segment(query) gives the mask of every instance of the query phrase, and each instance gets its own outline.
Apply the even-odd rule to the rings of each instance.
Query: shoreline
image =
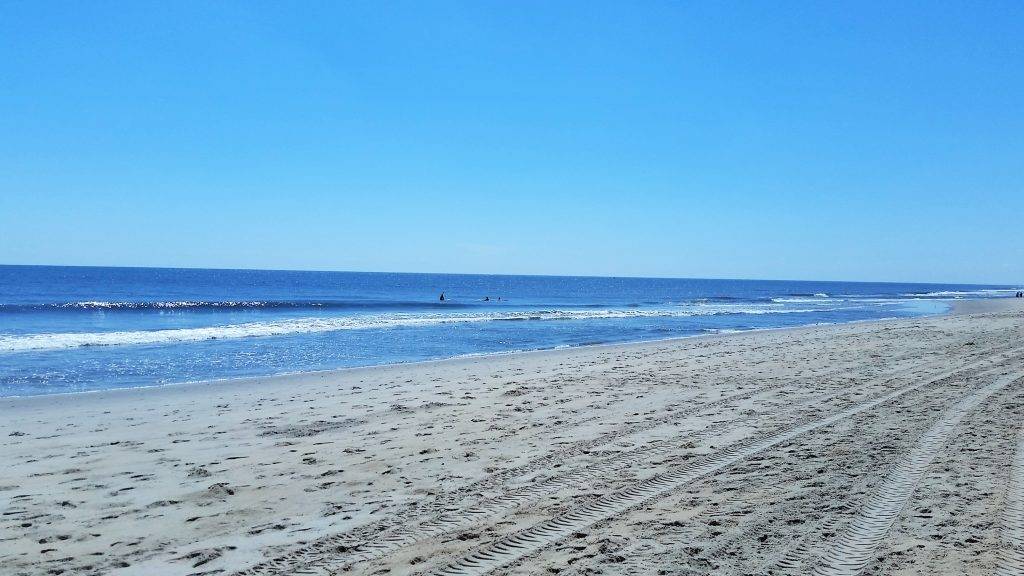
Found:
[[[799,326],[785,326],[769,328],[753,328],[746,330],[720,331],[662,338],[561,346],[501,352],[473,353],[458,356],[403,362],[397,362],[315,370],[306,370],[268,374],[260,376],[231,376],[206,380],[195,380],[89,390],[80,390],[22,396],[0,396],[0,407],[7,401],[27,401],[31,399],[46,399],[60,397],[80,397],[86,395],[97,395],[121,393],[140,393],[146,390],[155,390],[174,387],[204,387],[219,385],[258,383],[262,380],[300,378],[307,376],[342,374],[362,370],[375,370],[406,366],[414,366],[444,362],[455,362],[523,355],[552,354],[594,347],[615,346],[629,346],[703,338],[727,337],[758,332],[768,332],[782,330],[797,330],[827,326],[839,326],[886,322],[960,314],[982,314],[971,312],[957,312],[958,300],[948,300],[945,312],[904,318],[894,317],[831,323],[804,324]],[[975,298],[962,300],[966,302],[985,302],[989,300],[1004,300],[1008,298]],[[999,310],[997,305],[993,310]]]
[[[396,367],[413,366],[443,362],[456,362],[521,355],[552,353],[601,347],[635,346],[655,343],[726,337],[766,331],[787,331],[826,326],[835,326],[898,321],[957,314],[981,313],[991,309],[983,304],[990,301],[999,302],[1008,298],[990,298],[984,299],[946,300],[947,309],[939,313],[908,317],[891,317],[831,323],[816,323],[784,327],[756,328],[744,330],[711,332],[682,336],[673,336],[657,339],[614,342],[522,350],[475,353],[405,362],[395,362],[346,367],[276,373],[258,376],[241,376],[211,379],[103,389],[6,396],[0,397],[0,405],[12,401],[26,401],[33,399],[121,393],[135,393],[173,388],[191,387],[202,388],[218,385],[233,385],[258,384],[266,380],[290,379],[323,375],[339,375],[355,371],[387,369]],[[983,306],[962,307],[968,303],[979,303]],[[997,304],[991,311],[1000,309]]]

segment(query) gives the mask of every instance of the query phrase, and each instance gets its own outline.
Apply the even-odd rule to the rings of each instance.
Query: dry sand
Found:
[[[0,574],[483,574],[1021,574],[1024,562],[1024,302],[966,304],[949,316],[771,331],[631,345],[606,346],[164,388],[0,400]]]

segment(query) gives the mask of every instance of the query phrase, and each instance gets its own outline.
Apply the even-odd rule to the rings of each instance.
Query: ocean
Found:
[[[427,360],[469,355],[660,339],[745,330],[926,315],[944,312],[952,299],[1011,296],[1016,288],[1003,286],[741,280],[576,277],[84,267],[0,266],[0,396],[33,395],[134,387]]]

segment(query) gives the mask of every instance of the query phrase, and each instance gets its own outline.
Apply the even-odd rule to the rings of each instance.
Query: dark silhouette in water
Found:
[[[445,296],[443,291],[440,295],[439,300],[440,301],[445,301]]]

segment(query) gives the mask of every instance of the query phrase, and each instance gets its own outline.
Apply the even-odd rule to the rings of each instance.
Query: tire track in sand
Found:
[[[791,440],[803,434],[835,423],[922,388],[944,378],[938,378],[920,382],[860,403],[827,417],[770,434],[738,442],[716,453],[704,457],[670,472],[656,475],[631,487],[600,498],[592,503],[538,524],[469,553],[460,559],[431,573],[443,576],[459,576],[485,574],[519,560],[592,525],[622,513],[634,507],[729,466],[745,458]],[[991,389],[984,397],[1007,385],[1012,379],[1003,378],[996,382],[1002,386],[990,385],[982,390]],[[962,366],[958,372],[970,369]]]
[[[1000,551],[996,572],[996,576],[1018,576],[1024,573],[1024,430],[1018,434],[1018,443],[1014,459],[1012,464],[1006,499],[1001,536]]]
[[[993,382],[977,390],[947,410],[937,423],[925,432],[909,455],[890,472],[862,508],[858,515],[840,536],[838,541],[813,570],[816,576],[850,576],[858,574],[874,559],[876,550],[909,500],[938,451],[943,448],[961,421],[985,400],[1024,376],[1024,372],[1014,372],[999,377]]]
[[[383,529],[371,538],[360,537],[347,533],[321,539],[301,549],[266,561],[239,572],[234,576],[251,576],[289,573],[304,574],[328,574],[347,569],[357,564],[378,559],[419,542],[479,525],[482,520],[503,516],[526,504],[569,487],[586,485],[588,481],[613,475],[618,471],[631,468],[641,461],[664,455],[678,449],[680,442],[698,440],[746,425],[765,415],[759,414],[754,416],[711,425],[704,429],[687,433],[671,440],[661,440],[572,469],[537,483],[506,490],[503,494],[397,526]],[[647,430],[689,413],[699,413],[784,387],[793,383],[779,383],[740,392],[604,434],[585,443],[590,446],[608,443],[626,436]],[[926,362],[888,373],[851,388],[844,388],[808,399],[796,406],[802,406],[827,402],[842,396],[855,394],[864,389],[886,383],[932,366],[938,362]],[[946,378],[971,365],[931,376],[930,381]],[[552,458],[550,454],[541,458],[546,461]],[[988,358],[978,363],[989,362]]]
[[[323,564],[329,564],[334,571],[343,566],[379,558],[402,547],[464,527],[476,524],[482,516],[496,514],[499,510],[517,507],[551,492],[594,476],[590,474],[579,474],[582,468],[574,468],[539,483],[519,488],[507,489],[500,495],[480,500],[455,510],[423,514],[417,518],[406,518],[323,537],[286,553],[233,573],[232,576],[263,576],[298,573],[309,574],[324,572]],[[552,465],[631,435],[644,432],[688,416],[692,416],[794,385],[791,380],[751,388],[693,405],[573,443],[537,458],[521,466],[502,470],[463,488],[461,492],[480,492],[496,488],[513,479],[527,476],[534,471],[552,469]],[[656,441],[631,451],[620,453],[583,467],[588,469],[614,466],[616,470],[634,461],[641,450],[648,458],[674,447],[681,440],[696,440],[744,423],[750,419],[712,425],[702,430],[693,431],[671,441]],[[825,401],[873,385],[890,382],[915,371],[925,370],[939,361],[929,361],[889,372],[853,388],[847,388],[811,399],[808,403]],[[813,382],[845,371],[839,368],[813,375]],[[571,474],[580,478],[566,478]]]

